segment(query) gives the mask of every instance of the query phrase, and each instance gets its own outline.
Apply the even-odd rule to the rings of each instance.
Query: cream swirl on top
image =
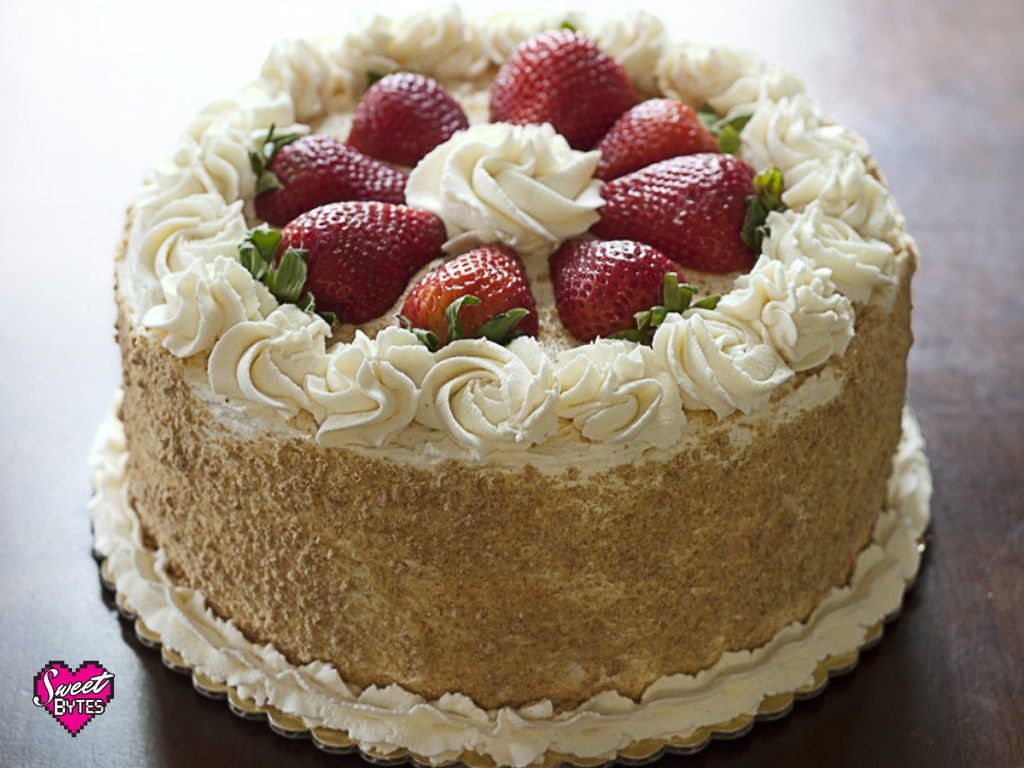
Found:
[[[811,204],[819,204],[827,214],[841,219],[849,224],[865,237],[889,241],[893,237],[897,220],[896,208],[889,193],[880,181],[868,173],[863,160],[856,154],[835,154],[823,159],[809,159],[794,166],[786,175],[787,187],[782,197],[783,201],[792,208],[799,210]]]
[[[588,33],[601,49],[621,64],[629,77],[642,93],[657,93],[656,68],[669,39],[666,27],[660,19],[644,11],[634,10],[626,12],[621,18],[608,20]]]
[[[324,376],[327,363],[326,339],[330,334],[330,327],[319,316],[309,315],[290,303],[277,308],[266,320],[240,322],[224,333],[211,351],[208,363],[209,380],[213,391],[223,395],[240,397],[275,410],[289,418],[304,410],[317,414],[322,413],[316,403],[312,401],[304,385],[308,376]]]
[[[160,282],[167,302],[153,307],[143,316],[143,325],[167,332],[162,345],[178,357],[187,357],[210,351],[224,332],[242,322],[252,320],[261,320],[277,308],[277,303],[265,285],[253,279],[252,275],[235,259],[225,256],[217,256],[212,263],[196,258],[186,270],[167,274]]]
[[[656,359],[675,377],[685,407],[697,410],[711,409],[720,420],[737,410],[749,415],[765,405],[776,387],[791,377],[793,373],[772,345],[764,341],[751,324],[717,310],[698,309],[688,312],[685,316],[673,315],[656,331],[652,345]]]
[[[557,395],[557,382],[552,361],[531,337],[520,337],[506,348],[484,340],[459,340],[446,345],[436,355],[435,362],[424,378],[417,419],[427,426],[445,430],[456,442],[470,450],[477,458],[511,443],[532,444],[542,443],[559,428],[555,405]]]
[[[767,223],[771,231],[762,245],[765,256],[787,264],[804,259],[810,260],[816,267],[828,269],[838,290],[853,301],[867,302],[871,300],[874,292],[891,288],[895,283],[892,273],[894,258],[893,248],[887,243],[863,237],[848,222],[825,213],[823,206],[818,202],[812,202],[802,211],[789,210],[770,214]]]
[[[608,341],[563,351],[557,358],[560,392],[557,404],[557,415],[573,422],[585,439],[616,444],[639,440],[659,448],[668,448],[679,440],[683,425],[677,414],[681,412],[681,404],[676,386],[663,371],[659,371],[650,348],[621,341]]]
[[[751,272],[737,279],[735,290],[723,298],[716,308],[721,312],[746,322],[759,333],[764,341],[774,346],[793,371],[802,371],[818,366],[834,355],[843,355],[854,334],[853,309],[849,299],[836,292],[829,269],[816,268],[806,259],[795,259],[787,264],[761,255]]]
[[[240,200],[227,205],[220,195],[213,193],[199,193],[171,200],[157,209],[142,229],[135,254],[135,263],[139,277],[150,287],[167,276],[188,269],[191,262],[197,258],[212,262],[219,256],[235,257],[237,245],[246,235],[246,225]]]
[[[390,437],[410,424],[417,414],[419,386],[433,362],[433,356],[411,332],[394,327],[382,330],[373,340],[358,330],[352,345],[339,344],[331,351],[326,372],[322,375],[312,375],[305,381],[309,396],[326,414],[317,434],[317,442],[328,447],[363,442],[379,447]]]
[[[520,126],[501,123],[478,124],[460,132],[425,156],[410,174],[405,194],[408,205],[432,211],[444,221],[450,239],[445,249],[457,254],[480,244],[501,242],[524,254],[549,250],[564,240],[585,233],[599,218],[597,210],[603,203],[600,193],[601,183],[593,178],[600,153],[576,151],[549,124]]]

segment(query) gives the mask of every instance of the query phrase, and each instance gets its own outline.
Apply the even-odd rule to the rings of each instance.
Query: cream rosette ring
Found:
[[[134,287],[133,306],[142,309],[142,325],[163,336],[163,345],[176,356],[204,358],[213,391],[271,406],[289,418],[304,410],[317,420],[324,445],[390,445],[413,420],[389,419],[388,430],[365,414],[377,403],[415,400],[416,424],[429,426],[456,457],[473,460],[485,453],[452,413],[437,411],[420,387],[434,364],[450,370],[449,351],[416,363],[416,375],[344,377],[337,364],[376,357],[373,337],[344,343],[277,303],[263,285],[229,263],[253,218],[254,175],[247,158],[273,124],[307,134],[328,110],[350,110],[361,92],[360,73],[414,68],[431,76],[461,72],[468,87],[454,88],[474,123],[426,156],[410,173],[406,202],[434,212],[445,222],[451,254],[488,242],[503,242],[519,252],[540,296],[545,291],[546,255],[566,239],[583,235],[599,217],[601,183],[593,177],[599,154],[574,150],[550,127],[482,123],[478,92],[467,83],[496,63],[521,36],[551,24],[545,14],[519,17],[517,25],[503,26],[498,18],[474,24],[451,8],[399,22],[378,18],[337,45],[285,44],[274,50],[260,77],[233,99],[213,104],[195,120],[176,151],[160,162],[137,197],[122,285]],[[828,120],[795,77],[732,49],[670,43],[659,21],[642,13],[598,24],[573,16],[583,30],[592,29],[637,81],[666,95],[713,106],[721,115],[750,115],[737,153],[758,170],[773,164],[784,173],[786,212],[771,214],[760,260],[750,274],[739,278],[715,310],[695,309],[670,318],[659,332],[644,374],[661,392],[638,399],[655,413],[635,415],[632,422],[662,425],[654,444],[666,448],[666,434],[686,435],[686,409],[710,409],[719,417],[759,410],[795,372],[813,369],[842,354],[855,324],[856,302],[886,304],[910,242],[885,184],[874,174],[864,140]],[[549,413],[567,414],[584,443],[600,445],[607,437],[621,441],[627,432],[597,428],[621,407],[596,388],[593,402],[583,403],[566,365],[580,366],[582,356],[601,366],[615,357],[616,341],[597,339],[560,358],[567,342],[556,337],[543,350],[551,359]],[[521,446],[540,446],[558,430],[519,432]],[[295,345],[309,335],[298,365]],[[683,403],[669,415],[665,403]],[[288,371],[272,362],[288,358]],[[507,354],[493,349],[480,359]]]

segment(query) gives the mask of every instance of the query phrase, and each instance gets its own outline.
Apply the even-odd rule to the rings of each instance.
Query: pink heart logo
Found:
[[[96,661],[86,661],[74,672],[61,661],[51,661],[34,678],[35,695],[33,701],[35,706],[45,708],[73,737],[94,717],[103,713],[108,703],[113,697],[114,674],[106,670]]]

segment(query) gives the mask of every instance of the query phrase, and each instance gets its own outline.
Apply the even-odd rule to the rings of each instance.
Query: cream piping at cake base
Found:
[[[270,645],[252,645],[234,625],[213,614],[198,591],[175,585],[167,573],[164,554],[145,545],[137,516],[129,503],[125,472],[128,454],[117,410],[120,392],[99,430],[92,453],[95,493],[89,507],[94,529],[94,551],[103,561],[103,579],[116,590],[119,607],[136,618],[139,635],[152,644],[162,644],[165,661],[191,671],[198,687],[227,693],[239,714],[269,713],[276,730],[305,735],[309,731],[322,748],[358,749],[368,756],[411,759],[434,765],[458,762],[520,766],[554,764],[566,759],[590,762],[653,756],[666,748],[690,749],[704,744],[711,733],[741,731],[760,713],[785,710],[795,694],[821,689],[830,668],[854,664],[859,650],[879,638],[881,624],[899,611],[904,593],[917,575],[930,514],[931,478],[918,425],[909,407],[904,409],[901,438],[888,487],[887,508],[879,515],[870,544],[859,554],[850,583],[834,589],[805,622],[789,624],[758,650],[727,653],[714,666],[697,674],[665,676],[651,685],[638,702],[611,691],[595,696],[573,711],[558,713],[545,701],[516,709],[483,710],[458,692],[429,701],[396,685],[358,689],[342,680],[335,669],[319,661],[296,667]]]

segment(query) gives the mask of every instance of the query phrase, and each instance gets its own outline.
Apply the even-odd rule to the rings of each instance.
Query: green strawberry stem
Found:
[[[274,136],[276,127],[273,123],[259,148],[249,152],[250,165],[256,176],[256,188],[255,192],[257,196],[270,190],[282,188],[282,184],[276,175],[268,167],[281,148],[300,137],[298,133],[289,133],[278,136]]]
[[[770,232],[765,222],[772,211],[784,211],[787,207],[782,198],[784,183],[782,172],[774,166],[769,166],[757,174],[754,179],[754,195],[747,197],[747,210],[741,233],[742,240],[755,254],[760,254],[764,237]]]
[[[477,338],[485,338],[496,343],[504,345],[523,334],[519,331],[514,329],[515,325],[523,318],[530,314],[528,310],[520,308],[514,308],[505,313],[500,314],[488,320],[477,333]]]
[[[698,117],[703,125],[719,140],[719,151],[725,154],[736,154],[741,145],[740,134],[753,115],[741,115],[726,119],[721,117],[715,109],[709,104],[704,104],[698,112]]]
[[[465,338],[464,335],[459,314],[464,305],[470,306],[479,304],[480,300],[474,296],[470,295],[466,295],[457,298],[449,304],[445,311],[445,318],[448,324],[446,343]]]
[[[515,308],[487,320],[473,338],[485,339],[501,345],[506,345],[522,334],[513,327],[530,312],[527,309]],[[464,333],[460,315],[462,307],[480,304],[480,300],[471,294],[456,298],[449,304],[444,313],[448,326],[445,343],[449,343],[466,338]],[[411,331],[432,352],[437,350],[441,345],[440,340],[436,334],[428,330],[414,327],[409,319],[401,314],[397,318],[401,326]]]
[[[315,312],[315,300],[312,294],[303,291],[307,276],[306,251],[302,249],[288,248],[278,258],[282,237],[281,231],[270,229],[253,229],[238,246],[239,260],[255,279],[265,284],[272,294],[279,302],[294,304],[304,311],[311,314]],[[319,312],[320,316],[332,326],[336,324],[336,316],[330,312]]]
[[[671,313],[681,314],[689,309],[714,309],[721,297],[716,295],[706,297],[693,304],[693,298],[699,291],[699,287],[688,283],[680,284],[676,273],[668,272],[663,279],[663,304],[635,314],[636,328],[613,333],[610,338],[622,339],[644,344],[650,344],[657,329]]]

